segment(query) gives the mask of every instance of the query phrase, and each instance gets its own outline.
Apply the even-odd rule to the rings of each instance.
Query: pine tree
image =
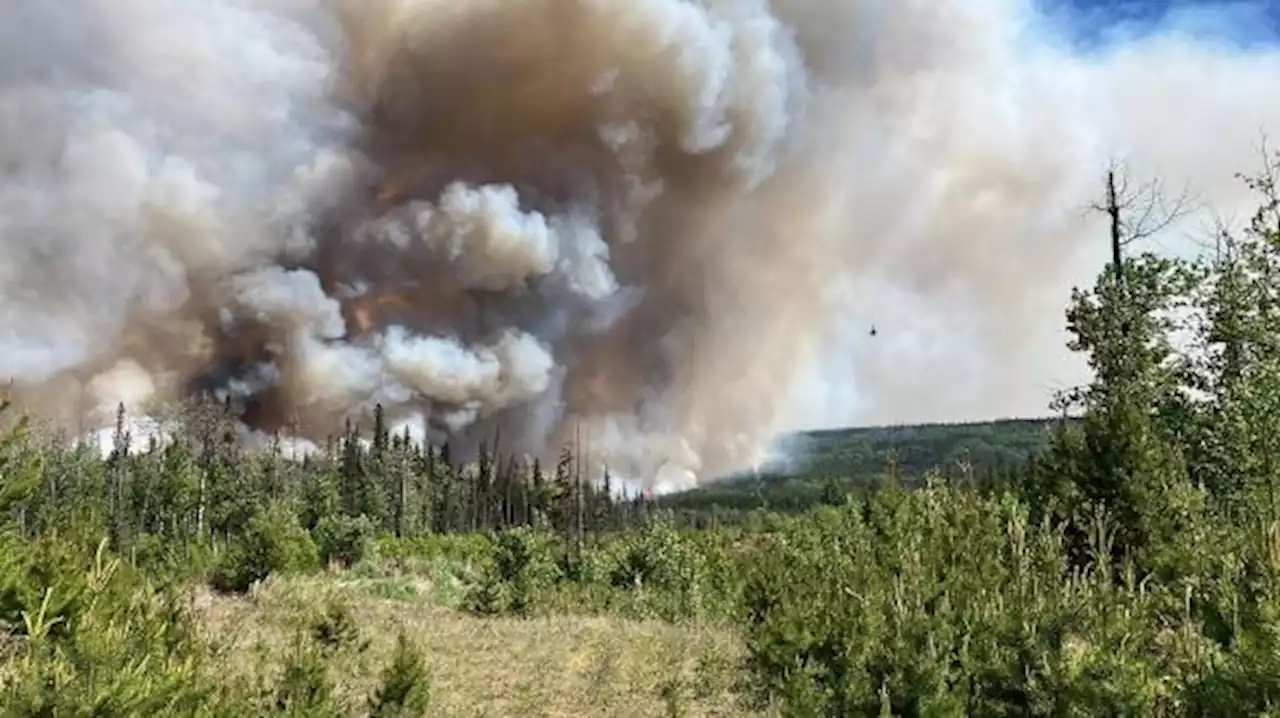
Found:
[[[398,634],[396,648],[392,663],[385,672],[380,685],[370,700],[369,711],[370,718],[415,718],[425,715],[430,699],[430,678],[421,654],[413,648],[404,632]]]
[[[1083,412],[1082,423],[1059,426],[1047,457],[1029,483],[1036,503],[1070,521],[1081,522],[1100,506],[1107,510],[1121,529],[1117,552],[1141,551],[1169,540],[1184,518],[1183,490],[1189,486],[1185,462],[1171,436],[1169,418],[1181,401],[1181,361],[1172,343],[1172,334],[1181,327],[1177,314],[1194,280],[1185,263],[1147,253],[1124,259],[1117,251],[1114,264],[1103,272],[1091,291],[1074,291],[1067,314],[1070,350],[1085,353],[1095,376],[1091,384],[1058,395],[1053,407],[1065,415],[1074,410]],[[1120,216],[1113,192],[1108,194],[1114,246]]]

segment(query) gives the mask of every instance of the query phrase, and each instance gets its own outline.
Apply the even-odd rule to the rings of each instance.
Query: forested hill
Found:
[[[727,509],[747,509],[765,506],[779,510],[800,510],[820,501],[833,485],[843,491],[857,490],[882,481],[891,468],[905,485],[918,481],[928,470],[935,469],[950,477],[963,477],[967,471],[978,481],[1020,468],[1045,446],[1052,419],[1012,419],[977,423],[907,425],[824,430],[804,433],[790,438],[786,445],[793,457],[789,466],[779,466],[751,475],[729,478],[692,491],[662,497],[658,503],[673,509],[707,509],[714,505]]]

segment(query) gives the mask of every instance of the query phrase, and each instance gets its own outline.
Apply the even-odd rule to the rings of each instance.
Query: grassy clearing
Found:
[[[273,677],[258,674],[266,665],[259,656],[287,653],[293,636],[307,629],[325,607],[336,601],[348,605],[361,637],[330,659],[329,672],[338,697],[353,704],[369,693],[391,656],[400,627],[423,653],[432,677],[432,715],[468,717],[547,716],[758,716],[742,707],[735,688],[743,647],[730,629],[603,617],[479,618],[440,604],[439,593],[429,580],[408,578],[366,579],[344,574],[315,578],[270,579],[246,597],[230,597],[201,592],[194,602],[199,625],[225,648],[220,659],[229,679],[255,682]]]

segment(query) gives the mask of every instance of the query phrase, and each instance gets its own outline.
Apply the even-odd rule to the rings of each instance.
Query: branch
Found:
[[[1113,160],[1108,167],[1115,178],[1115,188],[1114,197],[1108,197],[1105,202],[1090,205],[1091,210],[1108,214],[1118,212],[1122,246],[1156,235],[1175,224],[1193,211],[1191,194],[1185,188],[1175,196],[1169,197],[1162,180],[1157,179],[1135,185],[1132,181],[1126,165]]]

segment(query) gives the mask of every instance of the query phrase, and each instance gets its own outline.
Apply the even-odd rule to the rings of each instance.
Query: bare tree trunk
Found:
[[[196,534],[202,542],[205,537],[204,533],[205,525],[205,515],[207,476],[207,468],[202,468],[199,475],[196,517]]]
[[[405,534],[404,530],[407,494],[407,470],[403,463],[401,454],[397,453],[394,460],[394,466],[397,473],[397,499],[395,515],[395,536],[402,539]]]
[[[583,493],[584,489],[582,471],[581,453],[582,449],[580,431],[580,425],[575,430],[575,474],[574,479],[576,512],[575,531],[575,555],[578,560],[582,558],[584,539],[584,513],[585,505]]]
[[[1124,278],[1122,250],[1123,243],[1121,217],[1121,209],[1116,190],[1114,170],[1109,170],[1107,174],[1106,201],[1106,211],[1110,219],[1110,235],[1113,267],[1118,285]]]

